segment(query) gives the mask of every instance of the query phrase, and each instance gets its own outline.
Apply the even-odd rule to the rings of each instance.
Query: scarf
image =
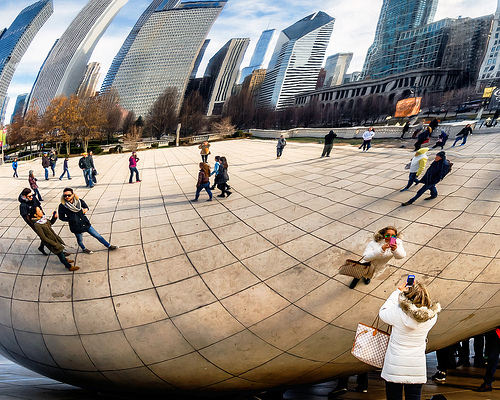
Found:
[[[38,224],[43,224],[47,223],[47,219],[45,215],[42,218],[35,222]]]
[[[69,210],[73,212],[77,213],[82,210],[80,199],[78,199],[75,195],[74,199],[74,203],[64,200],[63,205]]]

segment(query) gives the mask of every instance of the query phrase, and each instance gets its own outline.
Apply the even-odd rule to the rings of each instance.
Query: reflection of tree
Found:
[[[236,131],[236,127],[231,122],[231,118],[229,117],[225,117],[227,118],[223,118],[218,122],[212,122],[211,126],[211,130],[213,134],[216,134],[222,136],[227,136],[231,135]]]
[[[178,123],[177,113],[178,97],[178,93],[176,88],[167,88],[153,104],[145,121],[145,130],[158,139],[162,136],[170,132],[174,132]]]
[[[181,134],[184,137],[198,134],[203,129],[204,107],[204,102],[202,97],[198,91],[191,91],[184,101],[180,112]]]

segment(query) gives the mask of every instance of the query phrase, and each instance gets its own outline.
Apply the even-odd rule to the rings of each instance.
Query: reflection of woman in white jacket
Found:
[[[415,281],[414,285],[409,287],[404,283],[395,291],[391,295],[381,308],[378,314],[383,321],[392,326],[392,330],[385,358],[381,376],[386,382],[386,400],[402,400],[403,387],[406,399],[420,400],[422,387],[427,379],[425,351],[427,334],[437,321],[437,315],[441,309],[440,305],[431,301],[426,287],[422,284]]]
[[[366,273],[363,278],[365,284],[369,284],[375,272],[381,273],[387,264],[392,258],[399,259],[406,257],[406,253],[404,249],[402,240],[400,238],[400,234],[396,228],[392,226],[387,226],[374,234],[374,240],[368,243],[363,255],[362,263],[371,263]],[[350,285],[351,290],[355,287],[359,281],[359,279],[354,278]],[[397,242],[391,245],[391,238]]]

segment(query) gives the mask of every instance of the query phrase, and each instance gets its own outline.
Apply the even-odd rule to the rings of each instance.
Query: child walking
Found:
[[[30,187],[33,191],[35,196],[36,196],[41,203],[43,200],[40,193],[38,189],[37,180],[34,176],[34,171],[32,170],[29,171],[29,176],[28,180],[29,180]]]
[[[213,197],[212,193],[210,189],[210,181],[209,183],[210,170],[209,166],[205,163],[201,162],[203,163],[199,163],[200,170],[199,172],[198,179],[196,187],[197,188],[195,196],[195,199],[191,200],[194,202],[197,202],[202,189],[205,189],[209,196],[209,199],[206,201],[212,201],[212,197]]]
[[[68,161],[70,160],[68,159],[70,158],[66,157],[63,164],[63,172],[59,178],[59,180],[63,180],[62,179],[66,173],[68,178],[70,181],[72,178],[70,177]]]
[[[18,178],[18,172],[17,174],[18,164],[18,160],[16,157],[12,163],[12,167],[14,172],[13,175],[13,177]]]

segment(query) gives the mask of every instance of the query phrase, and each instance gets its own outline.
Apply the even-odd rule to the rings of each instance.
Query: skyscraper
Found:
[[[373,43],[368,50],[363,69],[363,76],[366,78],[379,78],[390,74],[392,65],[396,56],[395,45],[401,32],[420,27],[433,21],[437,6],[439,0],[383,0],[381,11],[376,29],[375,38]]]
[[[22,116],[23,115],[26,108],[27,104],[26,102],[29,95],[29,93],[25,93],[23,94],[19,94],[17,97],[13,113],[11,119],[11,123],[15,122],[14,121],[14,118],[18,115]]]
[[[9,86],[15,71],[19,63],[35,36],[43,25],[53,13],[53,5],[52,0],[41,0],[23,9],[8,29],[3,30],[0,34],[0,104],[3,104]]]
[[[101,64],[96,62],[91,62],[93,63],[88,64],[81,82],[76,92],[77,96],[82,97],[90,97],[95,95],[98,81],[100,76],[99,71],[100,73]]]
[[[485,55],[479,70],[479,75],[477,84],[478,88],[482,88],[496,86],[500,86],[500,0],[498,0],[490,36]]]
[[[227,0],[220,1],[199,1],[179,3],[172,6],[168,3],[157,8],[141,28],[116,73],[113,83],[120,97],[121,107],[134,112],[136,116],[146,116],[151,107],[161,94],[168,88],[175,88],[178,94],[177,111],[179,111],[188,82],[195,65],[196,59],[203,45],[208,32],[225,5]]]
[[[274,109],[280,109],[295,105],[294,96],[301,93],[314,90],[332,32],[335,19],[320,11],[304,18],[281,32],[269,65],[260,94],[259,101],[259,106]]]
[[[236,81],[239,74],[239,69],[250,40],[249,38],[235,38],[228,41],[210,60],[205,72],[203,85],[206,87],[201,91],[207,94],[206,98],[207,106],[207,115],[217,114],[221,114],[224,103],[230,97],[232,89]]]
[[[30,101],[35,101],[39,110],[42,114],[53,98],[62,95],[70,96],[76,92],[84,74],[88,62],[97,43],[116,15],[129,0],[90,0],[78,14],[52,49],[40,71],[31,93]]]
[[[326,74],[324,84],[323,86],[330,87],[339,85],[343,83],[344,76],[349,68],[351,61],[353,57],[353,53],[349,52],[350,53],[338,53],[328,57],[326,62],[325,67]]]
[[[247,76],[251,74],[254,70],[258,69],[262,69],[266,56],[270,47],[271,42],[273,37],[276,30],[273,29],[263,31],[257,43],[253,54],[248,67],[243,68],[240,77],[239,82],[242,83]]]

